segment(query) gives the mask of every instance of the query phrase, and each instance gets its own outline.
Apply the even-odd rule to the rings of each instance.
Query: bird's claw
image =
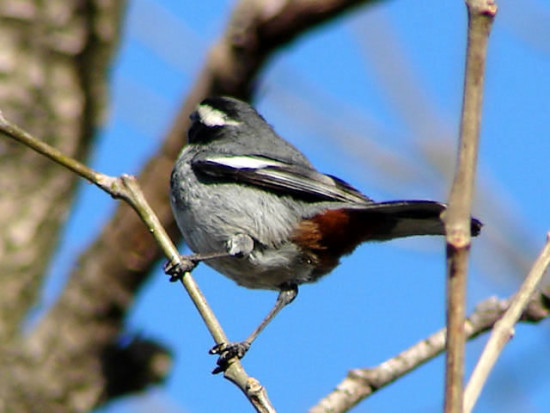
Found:
[[[250,347],[250,343],[246,341],[240,342],[222,343],[215,346],[209,350],[209,353],[215,355],[219,355],[217,362],[217,366],[212,372],[212,374],[217,374],[223,372],[228,368],[231,363],[235,358],[240,359],[244,356]]]
[[[192,271],[198,264],[199,260],[192,259],[191,257],[182,255],[179,262],[167,261],[164,265],[163,269],[165,273],[171,277],[169,281],[171,282],[175,282],[181,279],[185,273]]]

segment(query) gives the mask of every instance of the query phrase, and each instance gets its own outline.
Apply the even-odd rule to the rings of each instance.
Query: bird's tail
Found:
[[[421,235],[445,235],[444,223],[441,218],[441,214],[446,210],[447,206],[444,204],[432,201],[393,201],[389,202],[376,203],[362,208],[355,212],[348,210],[351,215],[357,215],[356,221],[364,228],[372,226],[372,230],[365,234],[366,240],[381,241],[398,238]],[[482,224],[479,220],[472,218],[471,223],[471,234],[476,237],[479,234]]]
[[[359,244],[369,241],[384,241],[399,238],[422,235],[445,235],[445,230],[441,215],[446,209],[446,204],[430,201],[392,201],[371,204],[354,207],[349,207],[328,210],[314,216],[302,222],[299,228],[294,235],[294,239],[298,244],[315,253],[322,264],[321,273],[328,272],[337,264],[341,256],[351,253]],[[471,223],[471,234],[476,237],[479,233],[482,225],[479,220],[472,218]]]

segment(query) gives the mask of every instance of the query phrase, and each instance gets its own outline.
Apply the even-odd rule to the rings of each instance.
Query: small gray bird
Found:
[[[444,226],[440,218],[447,205],[438,202],[413,200],[384,202],[375,202],[341,179],[318,172],[300,151],[276,134],[270,125],[248,103],[229,97],[217,97],[204,100],[190,116],[192,123],[188,133],[188,143],[178,157],[171,176],[171,201],[172,209],[185,241],[195,254],[184,258],[193,266],[201,260],[238,284],[250,288],[279,290],[275,306],[251,335],[241,343],[223,343],[213,348],[211,353],[220,355],[215,373],[223,371],[234,356],[242,358],[256,337],[281,309],[295,298],[300,284],[312,282],[335,269],[343,255],[349,254],[361,243],[367,241],[381,241],[417,235],[444,235]],[[471,233],[477,236],[482,225],[477,219],[471,219]],[[166,271],[177,277],[190,268],[175,268],[169,265]]]

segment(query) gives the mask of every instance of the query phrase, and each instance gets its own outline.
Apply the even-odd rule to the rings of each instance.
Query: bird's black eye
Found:
[[[191,117],[192,122],[187,134],[189,144],[190,143],[195,143],[199,141],[200,141],[200,130],[205,127],[201,126],[200,122],[196,120]]]

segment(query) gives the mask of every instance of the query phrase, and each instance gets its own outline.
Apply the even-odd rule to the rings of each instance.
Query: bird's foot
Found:
[[[245,341],[241,342],[222,343],[217,345],[208,351],[211,354],[219,355],[217,362],[217,366],[212,372],[212,374],[217,374],[223,372],[228,368],[231,363],[235,358],[242,359],[250,347],[250,342]]]
[[[173,282],[180,280],[184,274],[193,270],[197,266],[201,259],[196,258],[192,255],[190,256],[180,255],[180,262],[168,261],[164,264],[163,271],[172,278],[168,281]]]

